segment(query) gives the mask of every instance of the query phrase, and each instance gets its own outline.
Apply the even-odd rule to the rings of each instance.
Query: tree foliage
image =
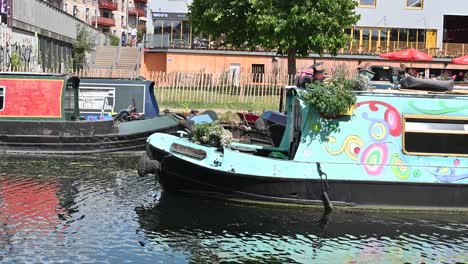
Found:
[[[75,68],[82,68],[86,62],[86,54],[91,52],[94,50],[95,44],[95,39],[93,35],[89,32],[85,26],[79,26],[78,24],[77,29],[77,40],[73,45],[73,49]]]
[[[295,60],[296,54],[300,56],[307,56],[310,51],[323,55],[326,52],[336,56],[339,49],[343,48],[350,38],[343,30],[358,22],[359,17],[354,10],[357,4],[355,0],[194,0],[190,6],[189,19],[195,31],[209,34],[216,38],[224,38],[224,44],[231,44],[235,46],[248,48],[259,45],[271,49],[277,49],[279,54],[288,54],[288,73],[295,73]]]

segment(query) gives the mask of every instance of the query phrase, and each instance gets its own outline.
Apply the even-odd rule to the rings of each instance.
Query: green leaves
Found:
[[[77,26],[77,40],[73,45],[75,67],[79,68],[83,66],[85,64],[86,60],[86,53],[89,53],[94,50],[95,45],[95,41],[94,36],[92,36],[90,32],[87,30],[85,26],[79,27],[81,26]]]
[[[325,115],[330,116],[339,115],[347,112],[349,108],[355,104],[357,99],[355,93],[347,86],[348,82],[344,81],[337,81],[326,84],[318,83],[312,83],[307,85],[306,89],[301,98],[307,106],[313,108],[319,112]]]
[[[354,13],[356,2],[352,0],[194,0],[190,6],[189,19],[196,32],[210,34],[214,38],[224,38],[224,44],[230,44],[240,47],[252,47],[259,45],[269,49],[278,49],[279,54],[287,54],[289,49],[293,49],[301,56],[307,56],[311,51],[320,54],[328,52],[334,55],[344,46],[349,37],[345,34],[344,30],[357,22],[360,17]]]
[[[198,144],[208,145],[216,147],[226,146],[230,144],[233,137],[231,132],[223,128],[219,123],[220,122],[214,121],[216,122],[208,123],[205,122],[196,124],[192,127],[191,136],[192,141]]]

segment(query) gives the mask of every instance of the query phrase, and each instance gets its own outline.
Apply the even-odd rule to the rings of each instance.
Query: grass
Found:
[[[250,110],[256,112],[262,112],[268,110],[277,110],[279,103],[279,95],[271,95],[261,94],[261,91],[250,91],[247,89],[244,96],[233,94],[223,91],[211,91],[180,89],[168,89],[156,88],[155,91],[159,106],[162,109],[166,108],[171,109],[183,109],[186,105],[191,109],[218,109],[226,111],[245,111]]]

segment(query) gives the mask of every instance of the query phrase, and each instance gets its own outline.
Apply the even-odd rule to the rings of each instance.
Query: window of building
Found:
[[[73,8],[73,16],[76,16],[78,12],[78,9],[76,5],[74,5]]]
[[[263,82],[263,76],[265,72],[265,65],[263,64],[252,64],[252,81],[255,82]]]
[[[88,21],[89,23],[90,11],[89,13],[90,9],[88,8],[86,8],[86,21]]]
[[[5,95],[5,87],[0,87],[0,110],[1,112],[4,108],[4,104],[5,98],[4,93]]]
[[[68,12],[68,5],[66,2],[64,5],[64,11],[67,12]]]
[[[419,115],[404,115],[403,118],[403,149],[406,154],[425,155],[452,156],[468,156],[468,150],[467,146],[468,138],[468,117],[431,116]]]
[[[406,8],[422,9],[423,7],[423,0],[405,0],[406,2]]]
[[[376,1],[378,0],[358,0],[358,7],[376,7]]]

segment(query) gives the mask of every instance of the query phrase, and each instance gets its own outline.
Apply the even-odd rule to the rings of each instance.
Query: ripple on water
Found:
[[[335,212],[325,218],[320,210],[299,210],[287,208],[269,208],[235,204],[162,192],[153,177],[138,177],[135,168],[139,156],[106,156],[66,157],[3,156],[0,160],[0,259],[5,262],[36,263],[123,263],[219,263],[223,262],[244,263],[248,261],[263,263],[327,263],[334,262],[357,263],[371,263],[432,262],[441,263],[468,262],[468,224],[465,216],[449,216],[412,214],[342,213]]]

